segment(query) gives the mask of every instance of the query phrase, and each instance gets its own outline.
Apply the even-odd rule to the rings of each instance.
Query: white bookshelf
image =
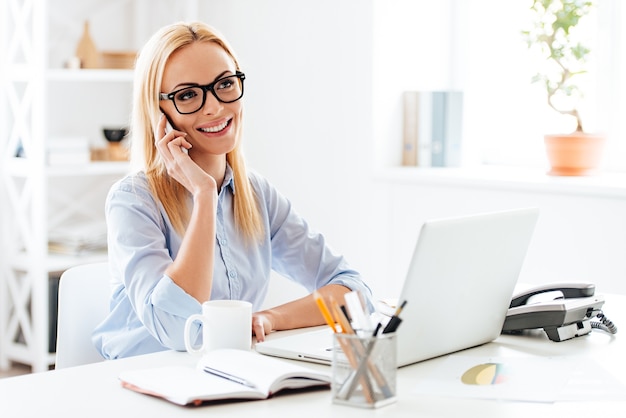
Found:
[[[132,70],[118,69],[51,69],[46,72],[46,77],[48,81],[91,82],[112,82],[116,81],[125,82],[131,82],[133,78],[133,74]]]
[[[101,130],[104,126],[129,124],[133,71],[124,69],[66,69],[63,64],[73,55],[85,20],[89,20],[91,34],[100,50],[138,50],[156,29],[171,21],[199,19],[199,2],[195,0],[172,1],[163,0],[3,0],[0,4],[0,165],[0,367],[5,370],[13,361],[30,365],[34,372],[47,370],[54,362],[54,353],[49,352],[50,325],[49,279],[74,265],[107,259],[106,252],[82,253],[77,257],[48,252],[48,238],[51,230],[91,221],[104,222],[104,199],[111,184],[129,171],[129,164],[125,162],[74,162],[67,164],[47,164],[47,145],[57,138],[86,138],[91,148],[107,146]],[[16,157],[19,143],[24,148],[24,156]]]
[[[54,362],[54,353],[49,351],[50,331],[50,277],[59,274],[71,266],[87,262],[106,260],[106,251],[83,253],[76,256],[48,253],[48,233],[52,226],[70,228],[79,223],[97,219],[104,223],[103,203],[108,187],[129,170],[128,162],[101,162],[48,165],[46,157],[47,142],[54,136],[64,136],[68,130],[98,132],[106,122],[96,125],[99,115],[107,115],[107,108],[113,99],[102,97],[102,91],[112,90],[113,94],[124,95],[117,117],[120,124],[127,123],[132,85],[132,70],[71,70],[49,67],[48,50],[50,33],[49,10],[65,3],[53,0],[26,1],[9,0],[0,5],[3,20],[1,41],[2,63],[1,117],[3,129],[0,139],[2,228],[0,270],[0,367],[7,368],[12,361],[30,365],[34,372],[47,370]],[[89,141],[107,145],[103,138],[85,135]],[[84,101],[75,99],[87,97],[93,90],[97,100]],[[87,108],[92,118],[81,118],[81,108]],[[16,157],[20,145],[24,151],[23,157]]]

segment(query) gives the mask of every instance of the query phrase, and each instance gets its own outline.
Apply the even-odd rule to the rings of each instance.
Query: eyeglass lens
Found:
[[[210,90],[219,101],[226,103],[233,102],[239,99],[243,95],[242,80],[238,77],[234,75],[220,79],[208,86],[202,86],[190,87],[176,92],[173,98],[175,106],[180,113],[193,113],[197,111],[203,106],[206,99],[207,90]]]

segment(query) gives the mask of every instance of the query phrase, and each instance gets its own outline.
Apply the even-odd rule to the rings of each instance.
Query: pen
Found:
[[[227,373],[205,366],[203,370],[208,373],[225,379],[251,388],[256,389],[256,385],[244,379]]]
[[[376,327],[374,331],[373,332],[372,336],[375,337],[376,337],[379,331],[382,326],[382,324],[383,323],[379,322]]]
[[[384,334],[388,333],[395,332],[402,321],[402,320],[399,316],[405,306],[407,302],[406,300],[401,303],[401,304],[396,310],[394,314],[391,318],[386,326],[383,330],[382,333]]]
[[[343,314],[346,318],[349,323],[352,322],[348,311],[345,305],[341,305],[340,308]]]

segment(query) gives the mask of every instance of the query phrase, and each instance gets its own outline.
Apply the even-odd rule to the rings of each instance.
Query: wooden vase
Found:
[[[89,28],[89,22],[85,20],[83,32],[76,49],[76,55],[80,60],[80,64],[81,68],[89,69],[98,68],[100,67],[99,62],[99,54],[95,44],[91,36]]]

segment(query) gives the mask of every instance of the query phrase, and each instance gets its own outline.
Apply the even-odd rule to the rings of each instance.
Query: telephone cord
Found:
[[[605,331],[611,334],[617,334],[617,329],[616,325],[605,316],[601,310],[596,316],[600,321],[591,321],[591,327],[597,329]]]

